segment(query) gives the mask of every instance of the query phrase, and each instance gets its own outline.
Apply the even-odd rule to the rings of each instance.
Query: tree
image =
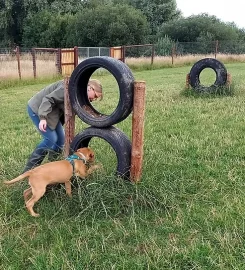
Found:
[[[2,42],[2,46],[12,46],[12,45],[21,43],[22,33],[22,25],[25,15],[24,5],[23,0],[0,0],[0,38],[1,40],[0,45]]]
[[[81,10],[83,9],[83,1],[71,0],[65,0],[67,1],[61,0],[56,0],[54,1],[50,0],[49,3],[50,11],[55,12],[62,14],[67,14],[67,13],[71,14],[75,14]]]
[[[163,56],[167,56],[171,55],[172,49],[174,45],[174,42],[167,36],[165,36],[158,39],[156,44],[155,45],[155,54],[158,55]]]
[[[24,24],[23,45],[27,47],[34,47],[32,46],[41,47],[53,47],[55,48],[60,47],[64,47],[66,44],[66,34],[68,22],[72,19],[73,15],[69,14],[64,15],[58,14],[44,10],[43,11],[36,13],[35,16],[29,15],[28,16]]]
[[[149,22],[151,31],[151,34],[154,35],[158,32],[158,29],[163,23],[171,21],[175,19],[179,18],[180,14],[181,14],[179,10],[177,8],[176,0],[129,0],[132,6],[136,8],[141,10],[146,17],[148,22]]]
[[[144,43],[149,30],[146,18],[141,12],[127,5],[100,5],[102,6],[97,6],[93,9],[84,9],[76,15],[70,23],[68,32],[67,33],[67,46],[72,46],[76,45],[81,46],[112,46],[132,44],[139,44]]]
[[[83,1],[71,0],[65,0],[67,1],[61,0],[22,0],[24,1],[25,9],[27,14],[34,14],[44,10],[47,10],[51,12],[56,12],[61,14],[65,14],[70,13],[74,14],[76,13],[83,8]]]
[[[219,19],[214,16],[210,16],[207,14],[199,14],[201,15],[191,16],[187,18],[182,18],[163,24],[160,28],[158,33],[158,37],[167,35],[173,40],[181,42],[195,42],[202,37],[203,38],[204,36],[208,37],[212,36],[213,40],[225,40],[229,39],[238,40],[239,36],[237,29],[235,27],[220,21]]]
[[[145,15],[150,26],[151,34],[154,35],[158,32],[158,27],[162,25],[162,23],[167,22],[174,19],[179,18],[181,13],[177,8],[176,0],[84,0],[83,3],[84,7],[91,8],[95,8],[102,5],[131,5],[136,9],[141,10],[144,15]]]

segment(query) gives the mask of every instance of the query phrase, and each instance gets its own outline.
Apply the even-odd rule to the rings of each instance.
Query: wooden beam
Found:
[[[134,97],[133,104],[132,127],[132,146],[131,161],[130,178],[132,182],[139,182],[141,178],[142,173],[143,159],[143,155],[144,133],[144,125],[145,103],[145,92],[146,90],[145,81],[135,81],[134,84]]]
[[[69,81],[69,77],[67,75],[64,80],[65,90],[64,97],[65,119],[65,138],[64,155],[66,158],[69,154],[70,150],[70,144],[72,141],[74,137],[75,127],[75,114],[70,103],[68,88]]]

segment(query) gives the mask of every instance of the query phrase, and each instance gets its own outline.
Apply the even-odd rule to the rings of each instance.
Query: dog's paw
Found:
[[[94,171],[98,170],[102,170],[103,168],[102,164],[98,164],[94,165],[90,166],[90,167],[87,172],[87,176],[94,172]]]
[[[102,164],[96,164],[95,166],[94,164],[93,170],[100,170],[100,172],[104,172],[104,168]]]
[[[93,166],[93,169],[103,169],[103,165],[101,164],[97,164]]]
[[[97,165],[96,170],[100,170],[101,173],[105,173],[105,169],[102,164],[97,164],[96,167]]]

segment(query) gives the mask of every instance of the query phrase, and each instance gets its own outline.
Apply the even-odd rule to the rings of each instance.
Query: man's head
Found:
[[[102,86],[99,80],[95,79],[90,79],[88,83],[87,89],[88,97],[88,98],[90,102],[95,100],[99,98],[100,98],[101,101],[103,97]]]

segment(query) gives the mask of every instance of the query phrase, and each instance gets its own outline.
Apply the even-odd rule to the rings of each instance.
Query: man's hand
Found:
[[[39,123],[39,129],[44,132],[46,132],[47,122],[45,119],[42,119]]]

